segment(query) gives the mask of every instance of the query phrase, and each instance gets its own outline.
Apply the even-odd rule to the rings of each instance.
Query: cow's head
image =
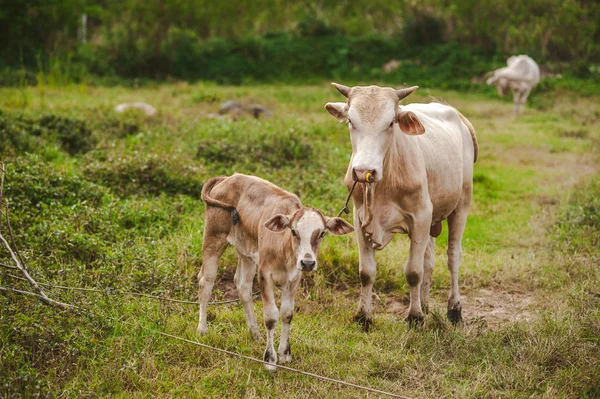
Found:
[[[499,73],[494,73],[494,75],[486,80],[486,84],[489,85],[495,85],[497,89],[497,91],[500,96],[504,96],[507,92],[508,86],[509,88],[508,80]]]
[[[360,181],[380,181],[383,176],[383,162],[387,150],[389,149],[394,132],[394,126],[396,122],[405,134],[415,135],[422,134],[426,131],[414,112],[402,112],[398,106],[399,102],[418,88],[417,86],[399,90],[374,86],[362,87],[358,86],[352,88],[333,83],[334,87],[347,98],[347,102],[328,103],[324,106],[328,112],[341,122],[348,123],[351,138],[353,155],[351,165],[354,179]]]
[[[289,229],[293,238],[291,238],[293,249],[297,257],[296,264],[297,268],[304,272],[309,272],[317,269],[317,256],[321,242],[326,233],[330,232],[335,235],[343,235],[352,232],[354,229],[349,223],[339,217],[329,218],[321,214],[318,210],[310,208],[303,208],[291,215],[285,215],[279,214],[272,217],[265,223],[265,227],[270,230],[276,232],[283,232]]]

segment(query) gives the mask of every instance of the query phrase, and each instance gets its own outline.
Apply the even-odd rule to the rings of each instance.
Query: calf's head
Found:
[[[398,90],[373,86],[362,87],[358,86],[352,88],[334,83],[334,87],[347,98],[346,102],[327,103],[325,107],[328,112],[341,122],[348,123],[352,145],[353,154],[351,164],[354,180],[365,182],[377,182],[383,178],[383,162],[387,151],[390,147],[393,138],[396,122],[404,133],[412,135],[422,134],[426,131],[414,112],[401,112],[398,106],[400,101],[418,88],[417,86]]]
[[[318,210],[310,208],[303,208],[291,215],[285,215],[279,214],[272,217],[265,223],[265,227],[272,231],[281,233],[290,230],[291,234],[291,244],[296,255],[296,267],[304,272],[309,272],[317,269],[317,257],[322,238],[329,232],[335,235],[343,235],[351,232],[355,229],[348,223],[339,217],[329,218],[321,214]]]

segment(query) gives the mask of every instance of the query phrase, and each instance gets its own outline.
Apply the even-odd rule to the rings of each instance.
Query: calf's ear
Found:
[[[340,122],[344,122],[347,120],[346,109],[346,103],[338,102],[334,103],[328,103],[325,105],[325,109],[334,117]]]
[[[290,225],[290,220],[286,215],[278,214],[269,219],[264,225],[268,229],[274,232],[282,232],[287,229]]]
[[[338,217],[333,218],[328,218],[325,225],[326,229],[334,235],[344,235],[354,231],[354,227],[343,219]]]
[[[420,135],[425,133],[425,129],[417,115],[410,111],[405,112],[400,110],[397,117],[400,129],[405,133],[411,135]]]

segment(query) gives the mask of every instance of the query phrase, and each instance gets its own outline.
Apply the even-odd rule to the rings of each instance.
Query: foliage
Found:
[[[312,159],[313,155],[312,146],[304,141],[295,131],[292,130],[282,134],[261,134],[244,140],[241,136],[237,138],[220,139],[216,141],[204,141],[200,143],[197,153],[197,157],[212,163],[230,165],[241,160],[247,163],[263,163],[276,168],[291,165],[304,163]]]
[[[597,178],[587,185],[574,192],[569,201],[562,211],[558,221],[558,230],[559,242],[563,245],[570,251],[595,251],[600,254],[600,198],[598,194],[600,191],[600,179]]]
[[[29,152],[55,142],[64,150],[72,155],[89,151],[95,146],[96,139],[92,132],[83,121],[75,119],[53,115],[45,115],[38,119],[29,118],[23,115],[16,115],[0,111],[0,155],[5,157],[12,154],[19,154]]]
[[[177,164],[176,159],[163,157],[153,154],[143,157],[136,154],[132,156],[120,157],[116,159],[106,159],[102,161],[89,163],[83,171],[87,179],[112,188],[122,196],[136,195],[158,195],[162,193],[171,194],[180,193],[199,197],[202,189],[202,182],[197,176],[197,169],[193,167],[188,167]]]
[[[489,2],[434,0],[416,2],[405,0],[391,4],[382,0],[358,1],[340,3],[328,1],[287,4],[280,0],[272,1],[261,0],[239,6],[236,2],[153,0],[103,1],[95,5],[83,0],[55,0],[42,4],[20,0],[13,1],[0,12],[0,36],[10,38],[0,44],[0,85],[16,84],[21,81],[14,71],[18,68],[27,69],[26,80],[37,84],[88,81],[89,73],[106,78],[174,78],[190,80],[212,80],[222,83],[239,84],[245,81],[305,81],[315,78],[342,77],[348,79],[373,77],[382,64],[392,59],[422,62],[408,69],[408,76],[423,79],[434,70],[438,82],[447,82],[449,77],[459,77],[466,81],[497,66],[499,59],[525,52],[541,63],[562,61],[560,69],[578,76],[589,76],[591,67],[600,61],[599,33],[600,4],[593,1],[536,0],[517,4],[511,0]],[[82,43],[79,19],[84,12],[88,17],[89,39]],[[448,56],[428,60],[431,52]],[[448,54],[443,46],[450,46],[453,52]],[[464,88],[464,81],[453,88]],[[482,60],[472,55],[485,55]]]

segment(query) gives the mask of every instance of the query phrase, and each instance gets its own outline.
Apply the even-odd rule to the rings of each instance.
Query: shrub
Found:
[[[230,165],[236,163],[264,163],[276,168],[303,162],[312,158],[313,148],[311,144],[305,142],[303,138],[298,136],[297,132],[289,131],[282,134],[260,134],[242,139],[241,136],[238,140],[224,139],[203,142],[199,145],[196,156],[209,162]]]
[[[5,158],[31,152],[37,152],[52,143],[56,144],[71,155],[87,152],[94,148],[97,140],[85,122],[75,119],[53,115],[42,116],[39,120],[20,115],[0,111],[0,156]]]
[[[134,155],[115,159],[109,159],[105,162],[96,161],[89,164],[84,168],[84,174],[86,178],[97,183],[113,189],[120,196],[141,195],[159,195],[163,193],[169,195],[184,194],[196,197],[200,195],[202,187],[202,179],[198,176],[197,171],[194,167],[184,166],[176,164],[174,159],[152,155],[142,157]]]

